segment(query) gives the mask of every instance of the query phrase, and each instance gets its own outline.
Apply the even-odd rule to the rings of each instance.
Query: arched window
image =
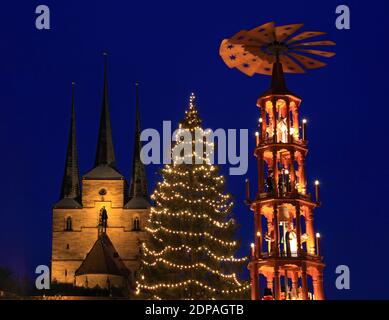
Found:
[[[72,231],[72,219],[73,218],[69,217],[66,219],[66,223],[65,230],[68,231]]]
[[[140,221],[138,216],[136,216],[133,220],[133,230],[135,231],[139,231],[140,229]]]

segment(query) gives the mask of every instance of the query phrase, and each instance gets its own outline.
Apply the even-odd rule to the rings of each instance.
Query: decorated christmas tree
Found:
[[[213,143],[206,140],[210,132],[201,128],[201,122],[195,104],[195,96],[191,94],[189,108],[176,133],[176,142],[172,150],[172,164],[165,165],[162,171],[162,182],[158,183],[152,197],[156,204],[151,209],[146,229],[150,236],[150,240],[142,245],[142,262],[139,279],[137,283],[137,292],[146,298],[159,299],[229,299],[242,297],[247,294],[249,287],[247,283],[238,280],[237,273],[241,271],[246,259],[235,258],[234,254],[238,248],[238,242],[234,240],[237,226],[232,216],[233,203],[230,195],[224,192],[225,178],[218,173],[218,167],[212,164]]]

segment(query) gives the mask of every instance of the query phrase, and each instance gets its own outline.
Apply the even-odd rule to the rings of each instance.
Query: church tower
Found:
[[[305,165],[308,148],[306,121],[299,119],[300,98],[286,88],[282,64],[278,61],[273,64],[271,87],[258,98],[257,105],[260,109],[259,130],[256,134],[256,147],[254,153],[257,159],[258,167],[258,190],[253,201],[247,199],[254,214],[255,234],[255,240],[252,246],[252,257],[249,265],[252,288],[251,296],[253,300],[265,299],[290,300],[324,299],[323,286],[323,271],[324,265],[319,246],[320,235],[314,233],[314,210],[320,203],[319,197],[318,180],[315,184],[316,192],[315,200],[308,192]],[[265,277],[266,288],[260,288],[260,277]]]
[[[111,286],[133,288],[139,264],[140,243],[146,239],[144,228],[150,207],[144,166],[140,158],[140,119],[138,83],[136,85],[136,113],[134,150],[130,193],[128,190],[128,184],[126,180],[116,167],[109,108],[108,90],[107,58],[105,54],[103,97],[95,161],[93,168],[82,176],[82,186],[80,186],[76,142],[74,90],[73,86],[71,123],[64,175],[60,199],[53,207],[53,224],[51,274],[53,282],[73,284],[79,286],[92,288],[96,286],[103,288]]]

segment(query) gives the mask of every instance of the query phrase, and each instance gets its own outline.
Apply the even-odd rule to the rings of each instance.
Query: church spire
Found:
[[[132,173],[129,196],[130,200],[126,206],[128,208],[145,208],[149,207],[147,187],[147,182],[144,164],[142,163],[140,155],[142,144],[140,138],[141,133],[140,120],[139,88],[139,82],[135,82],[136,92],[136,119],[135,126],[134,145],[134,149],[132,167]]]
[[[75,85],[72,81],[72,94],[71,113],[71,117],[68,144],[65,165],[64,173],[60,197],[60,201],[56,205],[56,207],[62,206],[66,205],[66,207],[73,206],[79,207],[80,191],[79,172],[78,163],[78,159],[76,143],[76,137],[75,114],[75,89]]]
[[[107,53],[103,52],[104,60],[104,83],[102,104],[102,108],[100,120],[100,124],[98,138],[97,148],[95,162],[95,167],[103,165],[112,167],[113,169],[115,166],[115,157],[113,144],[112,139],[112,135],[110,117],[109,111],[108,90],[108,85],[107,62]]]

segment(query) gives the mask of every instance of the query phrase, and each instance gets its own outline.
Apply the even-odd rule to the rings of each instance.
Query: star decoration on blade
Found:
[[[272,75],[273,63],[278,61],[282,63],[284,72],[289,73],[305,73],[307,69],[311,69],[323,67],[327,64],[317,59],[317,56],[322,57],[329,58],[335,55],[335,52],[320,50],[326,46],[334,46],[335,42],[329,40],[315,41],[306,41],[310,38],[324,35],[324,32],[312,31],[305,31],[296,35],[295,32],[301,28],[304,24],[294,24],[279,26],[275,26],[274,22],[270,22],[249,30],[242,30],[229,39],[224,39],[221,44],[219,52],[224,62],[231,68],[236,68],[247,75],[251,76],[257,73],[260,74]]]

